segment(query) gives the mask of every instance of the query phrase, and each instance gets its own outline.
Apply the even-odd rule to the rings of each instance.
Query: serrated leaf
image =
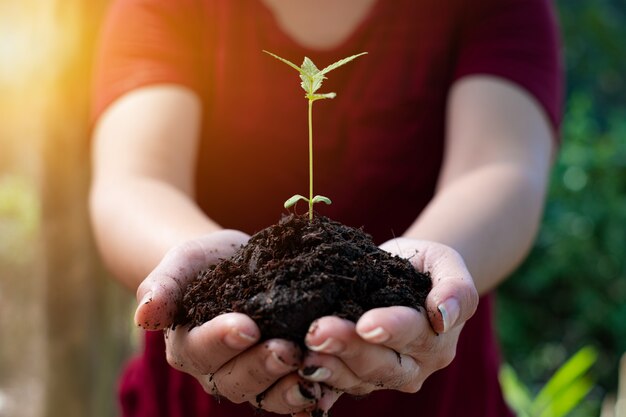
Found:
[[[279,56],[268,51],[264,50],[263,51],[263,52],[273,57],[295,69],[300,73],[302,73],[302,69],[295,64],[290,61]]]
[[[317,195],[312,199],[312,203],[315,204],[315,203],[322,202],[328,205],[332,204],[331,200],[325,196]]]
[[[362,52],[364,53],[357,54],[340,60],[326,67],[322,70],[319,72],[323,75],[339,67],[344,65],[360,56],[367,54],[367,52]]]
[[[301,86],[308,96],[314,94],[320,88],[322,84],[323,78],[315,78],[308,77],[304,75],[301,75]]]
[[[326,77],[322,76],[324,75],[317,74],[317,75],[313,77],[313,83],[312,88],[310,93],[315,93],[321,86],[323,82],[323,81]]]
[[[321,86],[322,82],[325,77],[310,77],[304,74],[301,74],[300,77],[302,81],[301,86],[308,95],[312,94],[316,92]]]
[[[284,206],[287,209],[295,205],[298,201],[303,200],[308,202],[308,198],[305,197],[301,195],[298,194],[291,197],[287,200],[285,201]]]
[[[305,57],[303,61],[303,63],[301,67],[301,72],[306,75],[310,77],[314,77],[316,74],[320,73],[320,71],[313,62],[312,60],[307,57]]]

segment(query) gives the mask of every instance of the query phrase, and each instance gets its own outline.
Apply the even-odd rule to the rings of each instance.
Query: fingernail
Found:
[[[376,328],[367,332],[361,334],[361,337],[367,341],[374,343],[383,343],[389,340],[391,336],[386,330],[381,327],[376,327]]]
[[[323,367],[309,366],[298,371],[299,375],[304,378],[308,380],[318,382],[322,382],[328,380],[332,376],[332,372],[328,369]]]
[[[317,352],[322,352],[332,354],[336,354],[342,352],[345,348],[343,343],[333,338],[329,338],[325,340],[325,341],[318,345],[312,345],[307,343],[307,347],[311,350]]]
[[[266,360],[266,369],[270,372],[278,375],[283,374],[292,370],[295,368],[295,365],[291,365],[286,362],[277,352],[271,351]]]
[[[315,392],[317,384],[313,383],[301,382],[291,387],[285,394],[285,399],[287,403],[293,406],[297,406],[308,405],[316,402],[316,398]]]
[[[257,338],[254,336],[236,329],[232,329],[231,331],[227,333],[224,337],[224,341],[227,346],[233,349],[243,349],[248,347],[256,342]]]
[[[134,321],[136,325],[141,327],[146,328],[148,323],[140,323],[138,315],[139,311],[143,306],[148,304],[152,302],[153,295],[152,291],[147,291],[149,292],[145,293],[141,300],[139,301],[138,306],[135,312],[134,319]]]
[[[145,293],[141,300],[138,304],[140,306],[147,304],[150,304],[148,303],[152,302],[153,292],[151,291],[147,291],[149,292]]]
[[[440,311],[442,318],[444,326],[443,333],[445,333],[455,326],[460,314],[460,306],[458,301],[454,298],[449,298],[438,306],[438,310]]]

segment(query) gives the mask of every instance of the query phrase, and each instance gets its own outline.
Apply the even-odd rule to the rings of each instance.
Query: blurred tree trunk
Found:
[[[45,417],[111,417],[116,413],[114,386],[119,363],[129,350],[125,341],[129,340],[128,295],[106,278],[98,259],[92,240],[87,213],[87,202],[89,171],[89,97],[93,55],[98,31],[107,0],[54,0],[54,18],[61,29],[68,31],[60,41],[58,59],[50,63],[57,66],[50,92],[47,114],[48,136],[42,144],[43,162],[41,185],[46,292],[45,298],[46,328],[48,333],[46,394]]]

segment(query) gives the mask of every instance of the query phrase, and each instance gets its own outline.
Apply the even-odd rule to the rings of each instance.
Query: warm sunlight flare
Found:
[[[76,13],[69,13],[72,8],[62,8],[57,2],[51,1],[42,2],[41,1],[6,2],[0,3],[0,83],[13,88],[35,83],[39,80],[49,78],[68,55],[79,34],[79,24],[76,20]]]
[[[58,84],[58,78],[80,39],[80,22],[74,9],[70,7],[61,7],[61,2],[28,0],[30,1],[12,1],[0,3],[0,92],[0,106],[3,125],[0,129],[0,142],[34,139],[33,135],[17,129],[21,133],[11,132],[13,127],[26,127],[27,132],[33,130],[33,119],[40,120],[47,108],[62,112],[62,106],[48,102],[51,90],[66,87]]]
[[[94,318],[88,311],[90,306],[74,302],[81,298],[74,292],[92,289],[95,265],[86,252],[79,254],[76,248],[89,247],[86,222],[81,222],[86,192],[74,178],[86,178],[87,119],[89,91],[89,77],[94,35],[105,1],[63,0],[2,0],[0,4],[0,335],[0,417],[32,417],[66,415],[94,415],[82,411],[89,393],[70,378],[72,363],[80,364],[83,349],[88,343],[83,331],[87,326],[76,318]],[[55,293],[55,288],[62,288],[62,293]],[[75,360],[63,356],[72,354]],[[71,218],[63,218],[66,212]]]

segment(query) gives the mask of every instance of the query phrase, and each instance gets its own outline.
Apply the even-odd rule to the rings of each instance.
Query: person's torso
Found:
[[[251,233],[276,222],[284,211],[283,202],[293,194],[308,194],[308,144],[307,105],[297,72],[261,51],[267,50],[299,64],[306,55],[321,68],[349,55],[364,52],[368,54],[328,74],[320,92],[337,92],[336,99],[316,102],[313,109],[314,155],[314,192],[332,198],[331,206],[316,207],[320,213],[352,226],[362,227],[379,242],[400,235],[416,218],[433,195],[443,155],[446,101],[455,68],[456,27],[461,1],[378,0],[352,33],[332,49],[312,50],[293,40],[280,26],[271,11],[259,0],[204,0],[203,5],[199,63],[203,65],[203,134],[197,172],[197,192],[199,203],[209,216],[225,227],[236,228]],[[475,317],[465,327],[454,364],[430,377],[417,395],[383,390],[358,400],[344,395],[333,408],[333,416],[412,416],[446,417],[457,415],[500,417],[509,415],[503,403],[496,378],[497,358],[490,322],[490,298],[485,298]],[[148,333],[145,354],[128,369],[121,391],[126,416],[182,416],[243,417],[258,413],[248,404],[237,405],[210,397],[192,377],[169,367],[165,361],[162,334]]]
[[[442,157],[446,100],[454,66],[454,8],[445,7],[435,0],[415,2],[411,0],[396,2],[379,0],[345,40],[333,48],[321,51],[303,47],[284,32],[272,12],[259,1],[223,1],[207,2],[203,47],[208,58],[204,61],[205,113],[202,147],[198,171],[198,199],[209,215],[224,226],[254,232],[277,221],[284,210],[281,204],[292,195],[308,193],[308,148],[307,105],[297,72],[261,51],[268,50],[299,64],[306,55],[322,68],[348,55],[364,52],[368,54],[328,74],[320,92],[337,92],[336,99],[315,102],[313,108],[314,160],[314,192],[328,196],[334,203],[328,207],[317,207],[320,213],[355,227],[362,226],[379,241],[399,235],[409,226],[432,196]]]

